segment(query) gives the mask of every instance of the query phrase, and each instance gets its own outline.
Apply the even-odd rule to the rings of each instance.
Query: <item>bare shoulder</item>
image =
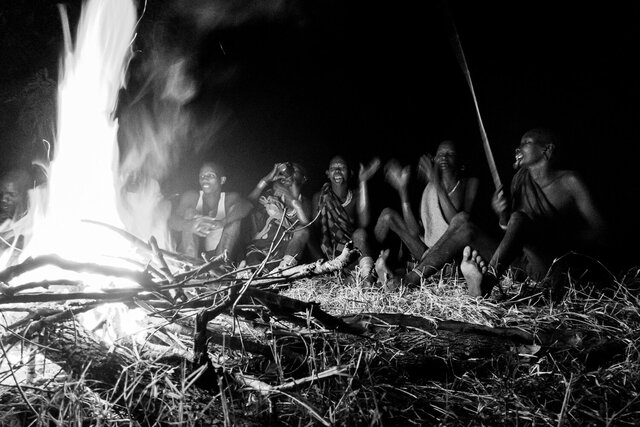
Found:
[[[466,178],[466,184],[467,188],[477,188],[479,185],[479,180],[477,177],[473,176],[470,176]]]
[[[562,182],[563,185],[568,188],[576,188],[576,189],[585,187],[585,183],[583,179],[580,174],[576,171],[572,170],[561,170],[557,172],[557,176],[555,180]]]
[[[197,191],[192,190],[188,190],[181,194],[180,199],[180,203],[183,204],[191,204],[196,205],[199,198],[199,192]]]
[[[241,193],[235,192],[225,192],[225,203],[227,206],[231,206],[243,201],[247,199],[240,194]]]
[[[317,192],[313,194],[312,199],[312,203],[314,207],[318,205],[320,199],[321,193],[322,192]]]

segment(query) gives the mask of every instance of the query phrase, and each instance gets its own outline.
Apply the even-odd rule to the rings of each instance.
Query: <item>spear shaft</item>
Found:
[[[464,75],[472,96],[484,149],[495,188],[500,189],[502,185],[486,132],[482,119],[470,72],[458,33],[453,19],[449,13],[445,13],[449,17],[450,28],[449,40],[454,50],[456,57]]]

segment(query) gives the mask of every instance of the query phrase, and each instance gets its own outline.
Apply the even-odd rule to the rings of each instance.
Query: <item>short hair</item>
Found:
[[[552,144],[557,147],[558,141],[558,134],[554,131],[550,129],[546,128],[534,128],[524,133],[523,137],[529,137],[533,139],[540,145],[545,145]]]
[[[307,171],[305,167],[301,164],[297,162],[292,162],[292,166],[299,169],[303,176],[307,177]]]
[[[220,163],[216,161],[212,160],[206,160],[201,164],[200,168],[204,167],[205,166],[209,166],[216,172],[219,177],[226,176],[226,168]]]
[[[16,168],[17,169],[12,169],[5,173],[0,180],[0,183],[5,183],[12,182],[16,184],[20,191],[25,192],[31,187],[32,183],[32,179],[30,173],[24,169]]]

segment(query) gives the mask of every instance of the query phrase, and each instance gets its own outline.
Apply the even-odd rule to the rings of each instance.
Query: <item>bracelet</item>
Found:
[[[268,185],[266,181],[263,179],[262,179],[258,182],[257,186],[260,188],[263,188],[267,186]]]

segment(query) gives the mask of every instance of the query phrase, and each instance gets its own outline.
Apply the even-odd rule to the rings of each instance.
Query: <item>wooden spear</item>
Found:
[[[497,190],[503,187],[498,172],[482,119],[470,72],[457,30],[453,18],[445,4],[443,8],[444,13],[448,19],[449,25],[449,39],[457,59],[467,82],[472,96],[478,121],[483,146],[488,163],[494,185]]]

